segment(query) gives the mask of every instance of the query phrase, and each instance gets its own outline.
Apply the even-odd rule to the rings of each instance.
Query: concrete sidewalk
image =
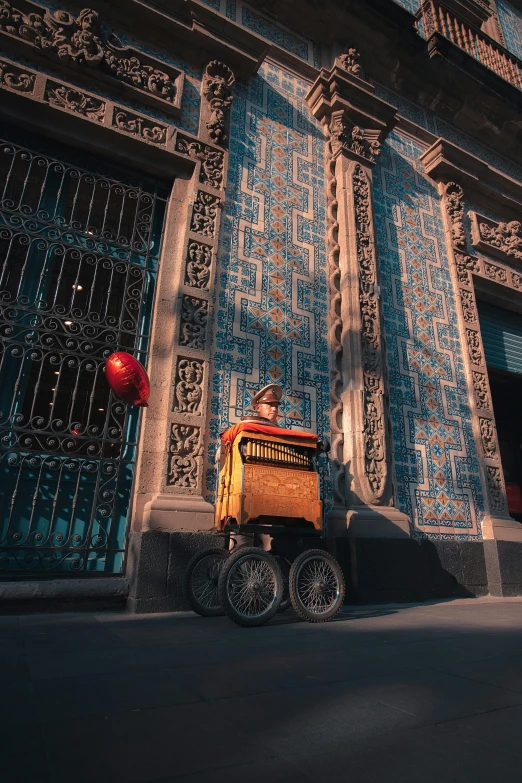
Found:
[[[188,613],[163,615],[82,614],[0,617],[0,780],[4,783],[102,783],[106,782],[277,783],[344,781],[351,783],[484,783],[522,780],[522,599],[466,599],[425,605],[346,608],[340,618],[326,625],[307,625],[290,612],[258,629],[241,629],[225,618],[204,619]]]

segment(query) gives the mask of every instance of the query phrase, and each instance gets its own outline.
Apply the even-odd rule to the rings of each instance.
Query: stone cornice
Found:
[[[373,162],[381,144],[397,122],[397,113],[395,108],[375,94],[373,85],[362,78],[362,68],[358,65],[353,67],[354,73],[343,68],[341,58],[337,58],[331,70],[322,69],[305,98],[314,116],[320,121],[327,121],[330,126],[330,132],[336,138],[332,145],[334,154],[342,150],[368,162]]]
[[[472,154],[446,140],[439,138],[420,158],[427,174],[438,182],[445,182],[454,181],[466,187],[468,193],[472,192],[479,197],[480,201],[493,199],[519,216],[522,211],[522,183],[496,169]]]
[[[118,12],[137,25],[150,25],[149,30],[154,30],[154,43],[159,46],[164,41],[171,51],[174,46],[175,53],[189,62],[204,65],[211,59],[221,60],[231,67],[238,78],[247,79],[254,75],[271,49],[270,44],[263,38],[222,15],[202,2],[194,0],[112,0],[107,6],[112,14]]]

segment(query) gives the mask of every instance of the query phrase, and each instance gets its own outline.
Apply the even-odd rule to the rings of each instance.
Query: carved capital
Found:
[[[375,95],[373,85],[363,79],[363,72],[356,49],[350,49],[334,61],[333,67],[329,70],[323,68],[305,98],[314,116],[329,127],[332,155],[342,154],[367,164],[373,164],[380,150],[380,145],[397,122],[396,109]]]
[[[335,156],[341,151],[355,158],[361,158],[373,164],[382,147],[379,138],[379,131],[375,129],[364,129],[352,123],[346,110],[332,111],[329,128],[332,152]]]

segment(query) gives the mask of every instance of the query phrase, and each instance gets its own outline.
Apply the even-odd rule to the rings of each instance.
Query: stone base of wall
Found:
[[[127,573],[130,584],[126,610],[132,613],[154,613],[186,610],[190,608],[184,601],[182,590],[183,575],[189,561],[198,551],[209,548],[225,548],[226,539],[207,532],[170,532],[153,530],[144,532],[135,532],[130,535]]]
[[[483,596],[489,594],[503,596],[522,595],[522,543],[497,541],[441,541],[401,539],[354,538],[343,537],[328,540],[328,547],[339,561],[345,574],[347,603],[361,604],[423,601],[442,598]],[[208,547],[225,546],[225,540],[208,533],[150,531],[131,535],[128,572],[130,587],[127,608],[129,612],[142,613],[175,611],[188,609],[182,595],[182,576],[188,562],[195,552]],[[299,543],[288,539],[288,558],[298,553],[291,551]],[[318,547],[318,541],[310,539],[297,548]]]
[[[395,602],[415,602],[441,598],[482,596],[490,593],[490,570],[486,561],[485,543],[500,544],[505,542],[408,540],[360,539],[336,539],[336,555],[345,573],[347,584],[347,603],[365,604]],[[515,544],[518,548],[519,570],[522,576],[522,545]],[[522,595],[522,583],[518,594]]]

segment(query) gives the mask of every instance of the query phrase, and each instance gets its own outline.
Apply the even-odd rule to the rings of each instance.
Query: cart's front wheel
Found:
[[[193,610],[201,616],[220,616],[224,614],[218,596],[218,579],[222,567],[229,554],[227,550],[215,548],[199,552],[191,559],[184,574],[183,589],[185,598]]]
[[[244,547],[231,554],[220,573],[218,588],[219,600],[226,614],[239,625],[250,627],[264,624],[277,612],[283,593],[283,580],[280,567],[274,557],[267,552],[257,547]]]
[[[324,622],[333,618],[339,611],[343,605],[345,590],[344,580],[342,571],[336,560],[328,553],[318,549],[314,549],[301,553],[293,563],[290,570],[290,594],[293,607],[300,617],[310,622]]]

